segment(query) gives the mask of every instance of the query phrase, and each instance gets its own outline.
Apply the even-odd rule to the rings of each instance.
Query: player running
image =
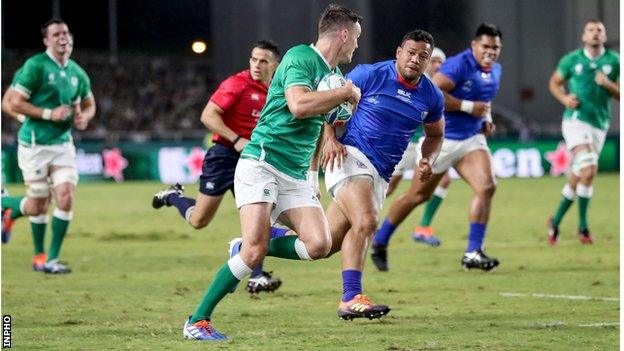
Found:
[[[432,197],[427,203],[420,225],[415,227],[412,236],[413,240],[435,247],[439,246],[442,242],[435,236],[433,227],[431,225],[434,216],[442,201],[446,196],[451,179],[447,171],[436,188]],[[412,138],[400,162],[396,167],[388,186],[387,196],[391,196],[403,175],[408,169],[414,169],[414,175],[417,175],[417,169],[416,156],[419,138],[421,138],[420,127]],[[431,80],[446,60],[446,55],[440,48],[436,47],[432,52],[430,62],[424,74]]]
[[[332,234],[332,253],[342,250],[342,268],[343,292],[338,311],[339,318],[348,320],[361,317],[378,318],[388,313],[390,308],[384,305],[373,305],[368,297],[362,294],[362,275],[367,248],[378,224],[379,213],[387,193],[388,182],[417,128],[424,125],[425,137],[421,145],[423,157],[419,160],[416,177],[423,183],[429,182],[432,175],[431,169],[442,145],[444,126],[444,98],[439,89],[423,74],[429,62],[434,46],[434,40],[430,34],[421,30],[415,30],[406,34],[396,52],[396,60],[390,60],[368,65],[359,65],[346,76],[362,91],[362,99],[357,111],[350,120],[343,135],[337,141],[333,125],[325,125],[323,156],[326,188],[334,200],[326,211]]]
[[[280,53],[276,44],[270,41],[265,40],[254,43],[249,62],[249,68],[233,75],[224,80],[212,96],[203,111],[201,119],[205,126],[213,132],[214,145],[205,153],[199,185],[199,192],[195,199],[184,196],[182,187],[179,183],[155,194],[152,200],[152,206],[156,209],[166,206],[174,206],[185,221],[195,229],[202,229],[211,222],[225,194],[229,189],[234,195],[234,172],[242,149],[249,143],[249,139],[264,106],[269,85],[279,62]],[[253,271],[246,288],[252,294],[264,291],[274,291],[282,284],[281,280],[272,277],[270,273],[264,272],[262,262]],[[288,229],[272,228],[273,236],[285,235]]]
[[[551,245],[557,244],[559,233],[559,225],[565,214],[577,197],[579,209],[578,239],[584,244],[591,244],[593,240],[588,224],[587,215],[589,203],[593,195],[593,182],[597,172],[598,159],[604,144],[611,116],[610,105],[610,97],[619,101],[619,74],[620,69],[619,56],[615,51],[605,48],[606,30],[602,22],[590,19],[585,25],[582,37],[583,48],[572,51],[561,59],[549,82],[549,89],[552,94],[565,108],[563,115],[562,131],[567,147],[573,154],[572,171],[570,178],[563,188],[561,201],[555,213],[548,221],[548,240]],[[568,92],[564,89],[567,83]]]
[[[470,48],[455,56],[449,58],[434,77],[433,82],[441,89],[445,96],[446,122],[442,149],[433,169],[432,181],[425,183],[417,179],[413,181],[408,191],[397,198],[391,206],[387,216],[374,238],[372,258],[377,268],[382,271],[388,271],[387,248],[390,238],[396,229],[415,207],[429,199],[438,183],[448,169],[452,166],[472,188],[474,192],[469,211],[469,221],[468,244],[460,263],[467,270],[474,268],[490,271],[499,265],[499,260],[487,256],[482,248],[489,218],[491,203],[496,187],[489,149],[483,131],[490,133],[494,127],[491,120],[490,105],[499,88],[502,69],[497,61],[500,54],[502,33],[495,25],[484,23],[478,28]]]
[[[318,39],[315,44],[295,46],[286,53],[278,67],[268,93],[267,101],[257,126],[252,133],[251,140],[243,150],[235,172],[234,184],[240,216],[242,235],[242,243],[231,241],[231,257],[216,274],[195,312],[186,322],[183,329],[185,337],[198,340],[221,340],[227,337],[214,329],[211,322],[212,312],[221,299],[258,265],[266,255],[295,260],[312,260],[325,257],[331,248],[331,236],[328,223],[314,189],[305,178],[318,142],[324,118],[320,116],[347,100],[355,106],[359,101],[359,91],[350,81],[342,87],[327,91],[315,91],[319,81],[328,74],[341,74],[336,65],[351,62],[361,31],[361,16],[342,6],[330,5],[321,15],[318,28]],[[298,234],[271,239],[270,226],[278,219]]]
[[[33,263],[33,270],[54,274],[70,273],[71,269],[58,260],[63,241],[72,217],[73,195],[78,178],[73,140],[71,136],[71,128],[85,129],[96,113],[96,105],[91,89],[89,77],[79,65],[68,57],[69,28],[61,19],[52,19],[44,24],[41,31],[46,51],[29,58],[14,77],[11,87],[7,93],[8,105],[13,113],[25,115],[24,121],[18,133],[18,164],[23,174],[26,187],[26,197],[2,197],[2,208],[6,211],[10,210],[10,217],[14,219],[26,215],[30,216],[36,253]],[[47,212],[52,190],[57,205],[53,213],[52,228],[52,239],[47,259],[43,247],[45,231],[48,220]]]

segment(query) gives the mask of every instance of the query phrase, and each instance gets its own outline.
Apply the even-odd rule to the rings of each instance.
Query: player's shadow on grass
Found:
[[[112,232],[108,234],[98,237],[98,241],[132,241],[139,242],[143,241],[150,242],[156,241],[177,240],[183,240],[191,238],[186,234],[182,234],[170,231],[157,231],[155,232],[140,233],[124,232]]]

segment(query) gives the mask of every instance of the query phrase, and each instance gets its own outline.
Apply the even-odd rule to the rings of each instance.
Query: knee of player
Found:
[[[312,260],[320,259],[327,257],[331,251],[332,247],[331,239],[327,240],[327,238],[319,238],[321,237],[315,239],[309,240],[305,242],[305,247],[308,254]]]
[[[365,236],[369,236],[373,234],[376,230],[378,226],[378,216],[372,213],[371,214],[363,216],[357,219],[352,225],[352,230],[355,232]]]
[[[49,203],[48,199],[44,198],[28,198],[24,205],[24,213],[30,216],[36,216],[48,213]]]
[[[209,224],[210,220],[205,218],[195,219],[191,216],[188,223],[195,229],[199,230],[204,228]]]
[[[492,197],[496,191],[497,187],[497,184],[493,181],[482,184],[477,190],[477,193],[483,194],[485,196]]]
[[[37,202],[39,203],[35,204],[34,209],[30,212],[30,215],[35,216],[43,215],[48,213],[49,207],[49,202]]]
[[[240,255],[246,263],[250,265],[250,267],[254,267],[262,262],[262,261],[266,256],[268,252],[268,246],[265,244],[258,244],[254,245],[247,245],[247,248],[244,244],[241,250]]]
[[[403,198],[407,206],[411,208],[413,208],[424,202],[428,200],[428,196],[422,192],[420,191],[410,191],[405,194],[404,194]]]
[[[68,191],[58,194],[57,195],[57,207],[65,211],[67,211],[71,210],[73,202],[73,194],[69,191]]]
[[[580,177],[581,182],[585,184],[588,184],[592,182],[595,176],[595,167],[591,166],[589,166],[582,169],[581,168],[579,179]]]

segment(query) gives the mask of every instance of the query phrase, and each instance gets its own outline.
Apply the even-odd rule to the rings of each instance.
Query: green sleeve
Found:
[[[557,71],[561,74],[564,79],[564,80],[568,80],[570,78],[571,74],[571,66],[572,64],[570,55],[566,55],[560,60],[557,67]]]
[[[285,64],[283,79],[283,84],[284,90],[292,86],[299,85],[307,86],[310,90],[314,91],[316,88],[313,81],[314,79],[314,71],[311,66],[313,65],[309,59],[293,57],[293,55],[287,58],[288,60]]]
[[[617,62],[613,65],[614,67],[613,77],[610,79],[613,81],[618,81],[620,76],[620,62],[619,55],[616,53],[614,53],[615,58],[615,62]]]
[[[92,95],[91,84],[89,76],[83,71],[80,77],[80,83],[78,93],[78,98],[80,98],[80,100],[84,100]]]
[[[31,60],[28,60],[18,71],[15,75],[11,87],[19,91],[27,97],[30,98],[30,96],[40,88],[41,84],[41,66],[38,65]]]

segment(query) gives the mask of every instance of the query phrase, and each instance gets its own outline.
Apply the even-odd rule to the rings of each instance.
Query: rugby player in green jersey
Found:
[[[553,95],[565,108],[563,115],[562,132],[567,147],[573,154],[570,178],[563,188],[561,201],[555,213],[548,221],[548,240],[551,245],[557,244],[559,233],[559,225],[565,214],[577,197],[578,199],[579,213],[578,238],[582,244],[591,244],[593,240],[588,225],[587,215],[589,204],[593,194],[593,180],[597,173],[598,159],[604,143],[611,118],[610,99],[613,98],[619,101],[620,92],[619,87],[619,55],[614,51],[603,46],[607,40],[605,27],[600,21],[590,20],[585,25],[582,37],[583,47],[570,52],[561,59],[549,82],[549,90]]]
[[[336,65],[351,62],[361,31],[360,22],[362,18],[354,12],[342,6],[330,5],[321,15],[318,27],[318,39],[315,44],[295,46],[286,53],[277,69],[268,93],[266,104],[248,145],[243,150],[235,172],[235,184],[236,202],[239,209],[243,242],[231,241],[230,258],[216,274],[195,312],[185,323],[183,333],[186,338],[198,340],[220,340],[228,338],[215,330],[211,323],[211,315],[219,301],[259,264],[266,255],[295,260],[312,260],[326,257],[332,245],[329,225],[317,196],[318,184],[313,185],[307,181],[306,175],[311,166],[324,121],[322,115],[347,100],[356,106],[360,98],[360,91],[349,81],[344,86],[327,91],[316,91],[319,81],[328,74],[342,74]],[[270,227],[277,219],[298,234],[271,239]]]
[[[41,31],[47,51],[30,57],[16,74],[6,97],[9,114],[24,115],[24,121],[18,133],[18,165],[22,171],[26,188],[26,197],[2,197],[2,207],[12,220],[25,215],[30,216],[36,255],[32,265],[34,270],[53,274],[70,273],[71,269],[59,261],[60,250],[72,216],[73,193],[78,180],[75,156],[75,149],[71,135],[71,128],[85,129],[96,113],[95,100],[91,90],[90,79],[84,70],[68,56],[69,31],[67,25],[60,19],[52,19],[44,24]],[[52,239],[47,259],[43,247],[45,232],[48,220],[47,213],[52,193],[56,202],[52,223]]]

